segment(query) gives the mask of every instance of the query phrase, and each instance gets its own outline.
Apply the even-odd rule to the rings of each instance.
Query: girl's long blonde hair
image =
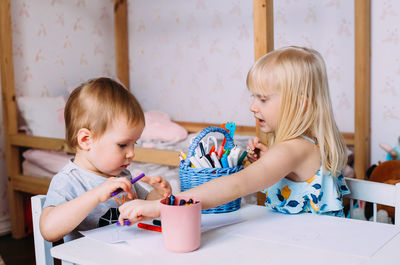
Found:
[[[292,46],[282,48],[271,52],[265,55],[258,60],[249,71],[247,78],[247,86],[252,93],[264,95],[269,91],[273,90],[281,92],[281,107],[276,131],[267,135],[267,145],[270,145],[299,137],[301,135],[308,135],[316,138],[319,147],[321,158],[322,168],[330,171],[333,175],[337,175],[343,169],[347,162],[346,150],[344,140],[335,122],[332,108],[325,64],[321,55],[315,50],[302,47],[296,47]]]

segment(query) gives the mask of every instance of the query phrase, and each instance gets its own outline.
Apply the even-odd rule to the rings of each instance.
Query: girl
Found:
[[[252,151],[248,157],[251,165],[235,174],[220,177],[177,195],[180,196],[195,197],[201,200],[203,209],[212,208],[260,190],[266,194],[265,204],[275,210],[285,213],[296,213],[307,212],[343,216],[342,196],[349,192],[340,171],[345,166],[347,158],[344,141],[334,120],[328,86],[325,64],[320,54],[315,50],[299,47],[285,47],[267,54],[258,60],[249,71],[247,78],[247,85],[254,98],[251,108],[262,132],[267,134],[266,146],[257,139],[249,140],[248,150]],[[146,218],[159,217],[159,202],[135,200],[121,205],[119,220],[128,219],[133,222]]]

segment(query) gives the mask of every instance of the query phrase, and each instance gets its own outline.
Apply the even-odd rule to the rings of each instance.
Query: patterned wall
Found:
[[[137,95],[145,110],[158,109],[169,113],[173,119],[189,121],[203,121],[219,123],[232,120],[244,125],[254,125],[252,116],[248,109],[250,98],[245,85],[245,77],[253,61],[253,40],[252,1],[248,0],[168,0],[153,0],[150,6],[147,1],[131,0],[129,4],[129,18],[131,77],[131,90]],[[68,91],[84,80],[101,75],[114,76],[114,57],[112,0],[11,0],[16,91],[18,96],[68,96]],[[290,45],[301,45],[318,49],[326,60],[335,116],[342,131],[354,131],[354,36],[353,1],[339,0],[282,0],[274,2],[275,28],[275,48]],[[399,111],[400,83],[399,18],[400,2],[394,0],[372,1],[372,145],[372,163],[385,159],[385,154],[377,145],[383,141],[393,145],[400,134]],[[5,159],[0,159],[0,197],[4,199],[6,192]],[[0,156],[4,158],[4,143],[0,141]],[[0,214],[7,215],[5,202],[0,208]],[[0,138],[3,133],[2,122],[0,128]]]

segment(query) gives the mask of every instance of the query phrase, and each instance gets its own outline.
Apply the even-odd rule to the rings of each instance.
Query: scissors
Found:
[[[213,150],[217,150],[217,141],[216,137],[212,136],[208,136],[206,141],[203,139],[199,141],[202,143],[202,144],[206,153],[210,153],[213,145],[215,146],[215,149]],[[198,145],[195,150],[195,153],[197,153],[201,154],[201,151]],[[192,144],[193,141],[196,136],[192,137],[189,143]]]
[[[216,137],[212,136],[208,136],[207,139],[206,149],[207,151],[205,152],[209,153],[215,150],[217,150],[217,142]],[[214,146],[214,150],[210,150],[212,149],[212,146]],[[211,142],[212,140],[211,144],[213,144],[214,145],[210,145],[210,140]]]

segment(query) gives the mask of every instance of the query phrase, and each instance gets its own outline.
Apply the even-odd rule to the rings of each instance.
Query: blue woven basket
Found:
[[[226,140],[225,147],[228,149],[232,149],[234,146],[232,138],[227,131],[221,128],[215,127],[207,127],[194,139],[188,150],[187,158],[180,162],[179,170],[179,174],[181,185],[181,190],[184,191],[200,185],[211,180],[219,177],[225,175],[229,175],[237,172],[243,168],[242,166],[238,166],[233,168],[204,168],[200,169],[191,167],[189,158],[192,157],[195,150],[202,138],[206,136],[209,132],[218,132],[224,134]],[[235,200],[211,209],[203,210],[202,213],[222,213],[234,211],[240,208],[241,198]]]

